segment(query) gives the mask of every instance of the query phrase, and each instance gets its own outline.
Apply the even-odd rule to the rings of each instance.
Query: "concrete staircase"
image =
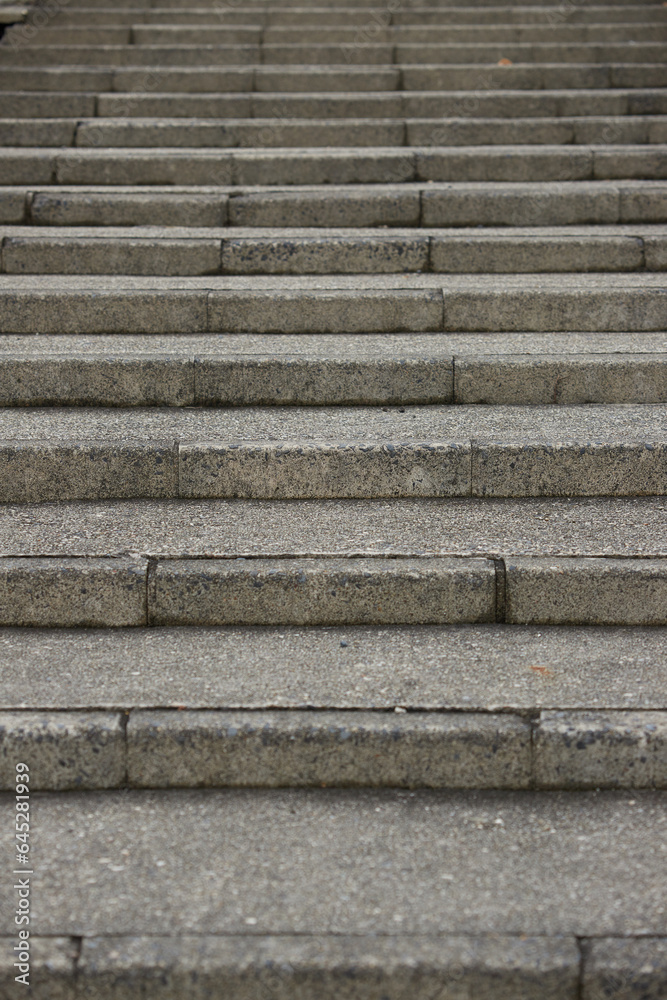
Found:
[[[0,999],[85,1000],[665,1000],[667,969],[667,5],[643,1],[542,3],[328,0],[197,0],[47,0],[31,7],[0,2],[0,770],[5,841]],[[30,937],[19,937],[26,896],[17,879],[30,884]],[[28,789],[30,838],[10,840],[25,814]]]

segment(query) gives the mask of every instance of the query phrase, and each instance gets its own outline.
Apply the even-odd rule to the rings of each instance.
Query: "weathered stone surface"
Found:
[[[661,560],[581,558],[559,559],[534,558],[512,558],[506,562],[507,599],[507,621],[511,623],[534,624],[601,624],[646,625],[667,624],[667,565]]]
[[[667,712],[566,712],[542,711],[535,733],[535,781],[540,786],[585,788],[606,787],[667,787]]]
[[[576,983],[578,953],[572,938],[412,936],[398,934],[366,938],[342,935],[190,935],[168,938],[135,937],[85,938],[77,970],[82,997],[109,1000],[119,996],[119,989],[128,1000],[141,997],[146,989],[158,989],[172,1000],[185,992],[195,1000],[214,997],[222,980],[226,996],[234,1000],[258,1000],[269,992],[278,1000],[316,995],[326,1000],[349,1000],[360,995],[400,1000],[408,993],[418,1000],[426,1000],[436,992],[463,996],[471,991],[482,1000],[513,1000],[518,994],[526,1000],[570,1000]]]
[[[146,584],[147,564],[143,560],[128,558],[80,560],[71,558],[47,559],[1,558],[0,563],[0,620],[3,625],[45,627],[113,627],[146,624]]]
[[[666,800],[660,792],[401,791],[395,790],[201,790],[118,791],[39,795],[33,801],[34,851],[40,862],[39,908],[34,904],[34,934],[132,935],[153,933],[157,925],[163,936],[190,934],[350,934],[367,936],[407,934],[590,936],[602,937],[664,935],[664,867],[660,849]],[[11,882],[2,886],[3,933],[13,933]],[[14,816],[14,802],[6,798],[0,806],[5,829]]]
[[[279,444],[263,443],[220,445],[212,444],[182,444],[179,449],[179,471],[180,495],[186,497],[300,498],[304,497],[454,496],[467,495],[470,491],[470,448],[467,442],[396,446],[391,443],[301,442]]]
[[[128,782],[135,787],[252,786],[345,786],[527,788],[531,777],[531,725],[516,716],[466,713],[445,714],[423,713],[400,714],[345,712],[141,712],[132,713],[128,725]]]
[[[489,624],[456,626],[212,627],[105,629],[1,629],[0,634],[0,708],[127,710],[131,708],[328,709],[392,710],[397,706],[420,711],[452,710],[537,712],[541,709],[612,710],[667,710],[667,680],[663,666],[667,653],[667,627],[526,626]]]
[[[343,560],[308,559],[304,560],[235,559],[202,562],[195,560],[169,560],[158,562],[149,578],[149,618],[156,625],[264,624],[318,624],[453,623],[493,621],[495,617],[495,572],[491,561],[474,559],[380,560],[350,558]]]
[[[16,763],[20,761],[29,765],[30,791],[115,788],[123,785],[126,776],[125,732],[120,715],[107,713],[18,713],[0,712],[0,786],[3,791],[14,791],[16,780]]]
[[[611,938],[584,942],[584,969],[582,996],[585,1000],[598,1000],[602,997],[608,997],[612,1000],[658,1000],[667,988],[667,937],[643,937],[634,939]]]

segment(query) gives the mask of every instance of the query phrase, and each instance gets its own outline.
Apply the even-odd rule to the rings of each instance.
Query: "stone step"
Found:
[[[500,560],[455,557],[345,558],[165,559],[149,563],[143,558],[0,557],[0,575],[7,598],[0,602],[0,626],[38,628],[111,628],[144,626],[200,626],[432,625],[503,622],[509,625],[666,626],[667,562],[666,558],[535,557],[513,556]]]
[[[376,147],[465,147],[521,144],[543,146],[604,144],[611,140],[620,145],[663,144],[667,142],[667,116],[601,116],[497,119],[427,118],[392,119],[342,118],[327,119],[305,118],[198,119],[166,118],[11,118],[0,118],[0,147],[40,147],[71,146],[84,148],[183,147],[187,149],[245,147],[257,148]]]
[[[245,5],[241,6],[148,8],[142,7],[70,7],[58,11],[57,27],[140,25],[241,25],[250,24],[264,27],[279,26],[355,26],[374,36],[375,30],[388,25],[526,25],[547,26],[556,29],[562,26],[663,23],[667,20],[666,12],[655,4],[606,6],[596,5],[569,8],[563,17],[563,11],[528,5],[481,7],[460,6],[434,7],[412,5],[407,9],[386,9],[378,17],[358,6],[338,5],[334,7],[300,5],[295,8],[281,4]],[[27,20],[34,20],[34,15],[30,14]]]
[[[444,500],[340,501],[126,501],[13,506],[0,510],[1,574],[3,581],[0,623],[4,626],[57,627],[111,627],[147,625],[382,625],[504,622],[514,625],[666,625],[665,498],[500,500],[464,498]]]
[[[667,403],[667,334],[544,334],[538,338],[526,333],[510,335],[366,335],[361,343],[356,336],[271,335],[269,343],[265,337],[248,335],[113,336],[4,337],[0,343],[0,406],[187,406],[485,404],[508,405],[577,405],[593,403]]]
[[[241,66],[175,67],[170,62],[150,70],[140,67],[24,67],[0,68],[0,90],[47,91],[145,92],[154,88],[156,78],[162,91],[178,93],[219,93],[244,91],[304,93],[399,90],[412,91],[483,90],[584,90],[663,87],[667,82],[667,68],[661,63],[567,64],[534,65],[530,64],[492,66],[466,65],[342,66]]]
[[[645,994],[649,988],[658,996],[666,984],[662,965],[667,946],[665,937],[553,937],[503,934],[472,936],[402,934],[393,928],[388,936],[258,934],[218,935],[176,933],[170,936],[31,937],[32,976],[37,988],[44,984],[57,988],[64,1000],[73,1000],[81,987],[103,1000],[111,1000],[113,984],[122,979],[126,1000],[138,1000],[154,985],[161,989],[165,981],[176,996],[186,994],[198,1000],[223,997],[218,988],[222,981],[228,1000],[260,1000],[269,989],[282,1000],[298,991],[305,996],[333,1000],[352,987],[356,995],[371,996],[379,989],[388,1000],[397,1000],[408,991],[418,1000],[455,988],[473,992],[475,996],[520,995],[527,1000],[572,1000],[577,983],[582,983],[582,1000],[593,1000],[620,979]],[[182,867],[179,852],[172,846],[163,863]],[[8,966],[1,979],[11,985],[16,969]],[[530,816],[532,823],[546,819],[541,812]],[[99,869],[87,882],[98,884]],[[616,895],[613,901],[623,905],[626,896]],[[134,807],[143,812],[144,802]],[[246,925],[257,918],[245,918]]]
[[[437,147],[349,148],[214,150],[179,148],[146,149],[126,148],[103,149],[0,148],[0,185],[27,184],[68,184],[125,185],[148,184],[243,185],[384,184],[419,180],[424,181],[478,182],[493,181],[515,182],[649,179],[667,179],[667,145],[654,144],[650,150],[635,145],[561,146],[534,145]]]
[[[400,43],[372,44],[351,42],[224,45],[157,44],[153,45],[47,45],[39,40],[33,45],[13,45],[8,41],[2,48],[2,64],[7,67],[78,66],[126,67],[149,66],[224,66],[264,64],[301,66],[309,63],[337,65],[362,65],[403,64],[420,65],[498,64],[499,60],[508,59],[514,63],[595,64],[623,61],[627,64],[664,63],[667,47],[664,42],[638,42],[628,45],[617,43],[561,43],[517,42],[440,44],[436,45]]]
[[[21,187],[0,187],[0,217],[5,224],[31,223],[41,226],[138,226],[145,225],[215,227],[225,226],[292,227],[509,226],[654,223],[667,222],[667,183],[646,181],[563,182],[478,182],[440,182],[364,185],[292,186],[286,190],[278,188],[186,187],[107,186],[103,191],[91,186]]]
[[[43,230],[36,236],[34,227],[0,227],[0,273],[11,274],[230,275],[276,274],[473,273],[626,272],[667,270],[667,228],[650,226],[643,229],[599,227],[600,233],[531,229],[494,230],[480,235],[477,230],[382,230],[299,230],[283,231],[278,235],[241,229],[237,235],[215,229],[195,230],[171,228],[135,230]]]
[[[611,89],[600,91],[563,91],[527,92],[523,90],[489,94],[472,91],[432,92],[326,93],[318,95],[238,93],[226,94],[184,94],[152,93],[103,94],[64,92],[57,94],[6,91],[3,95],[4,122],[12,119],[91,118],[97,114],[102,118],[247,118],[275,119],[388,118],[438,117],[468,119],[544,118],[576,120],[582,117],[660,115],[667,111],[667,101],[662,90],[651,88],[629,90]],[[17,132],[17,144],[26,145],[21,132]]]
[[[341,407],[333,411],[325,407],[90,409],[0,409],[0,444],[5,466],[0,478],[0,501],[9,503],[142,497],[168,498],[189,497],[276,499],[415,497],[646,496],[667,494],[665,425],[667,410],[664,404],[606,406],[513,406]],[[213,364],[210,376],[213,393],[219,377]]]
[[[622,278],[614,274],[547,274],[538,276],[506,275],[337,275],[322,279],[315,276],[132,277],[0,275],[0,332],[14,334],[47,333],[322,333],[437,332],[564,332],[573,331],[642,333],[664,330],[667,292],[663,275],[625,273]]]
[[[572,42],[578,45],[589,44],[622,43],[626,44],[667,41],[667,25],[647,18],[646,22],[573,24],[455,25],[405,23],[397,26],[383,26],[377,22],[368,32],[359,24],[322,25],[314,15],[309,23],[260,27],[249,14],[246,23],[233,25],[217,23],[214,14],[207,23],[198,26],[190,24],[127,24],[123,26],[46,26],[33,36],[20,25],[5,32],[3,45],[12,49],[16,44],[24,47],[63,45],[110,46],[125,45],[148,46],[171,44],[240,45],[331,44],[452,44],[551,44]]]
[[[660,845],[666,805],[658,792],[421,791],[377,790],[209,790],[163,791],[140,790],[39,795],[33,802],[35,852],[50,876],[41,887],[42,904],[31,919],[31,941],[44,946],[32,959],[50,988],[57,984],[66,1000],[85,987],[107,1000],[120,982],[130,1000],[167,986],[174,993],[198,998],[226,996],[256,1000],[267,994],[339,997],[343,988],[359,996],[416,997],[422,1000],[453,987],[476,996],[522,996],[530,1000],[573,1000],[583,980],[583,997],[592,1000],[622,973],[635,996],[663,992],[665,949]],[[7,979],[15,973],[9,961],[16,930],[5,917]],[[8,796],[1,807],[7,824],[14,816]],[[9,885],[5,896],[14,906],[17,893]]]
[[[381,711],[128,709],[123,714],[97,711],[32,712],[20,711],[0,712],[0,731],[4,753],[13,760],[30,760],[30,791],[62,791],[125,788],[318,787],[516,789],[667,788],[667,711],[555,711],[543,710],[531,717],[511,713],[451,712],[409,712],[401,706],[393,712]],[[16,768],[5,767],[0,774],[0,790],[15,791]]]

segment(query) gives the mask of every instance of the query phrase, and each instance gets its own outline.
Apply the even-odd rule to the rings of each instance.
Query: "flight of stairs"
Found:
[[[667,3],[639,1],[400,0],[49,0],[25,6],[0,0],[0,603],[0,797],[4,850],[0,999],[80,1000],[666,1000],[667,982]],[[29,773],[30,841],[15,839],[16,783]],[[22,889],[29,882],[30,936],[19,938]]]

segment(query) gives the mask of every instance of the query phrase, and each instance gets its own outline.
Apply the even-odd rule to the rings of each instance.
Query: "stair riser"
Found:
[[[429,497],[659,496],[667,493],[667,445],[661,442],[596,444],[583,439],[565,443],[461,442],[393,445],[381,442],[315,444],[306,440],[291,444],[254,443],[242,444],[171,444],[159,441],[143,444],[80,442],[0,443],[5,475],[0,478],[0,502],[27,503],[55,500],[87,500],[136,498],[361,499]]]
[[[0,355],[0,406],[178,406],[372,405],[482,404],[487,405],[553,405],[667,403],[667,355],[621,355],[535,356],[502,355],[450,358],[340,361],[324,357],[317,360],[259,358],[181,357],[33,357]]]
[[[429,45],[425,44],[371,44],[353,40],[345,42],[295,44],[193,45],[108,45],[102,46],[20,45],[3,47],[2,61],[5,67],[47,67],[99,65],[106,67],[169,66],[195,67],[203,65],[218,66],[290,65],[299,66],[311,64],[339,66],[350,65],[401,65],[422,66],[467,64],[484,66],[493,65],[506,58],[516,63],[573,65],[600,64],[609,62],[641,65],[663,63],[667,52],[665,43],[639,42],[631,46],[621,44],[495,43],[485,44],[465,43]]]
[[[144,150],[102,150],[4,149],[0,154],[0,184],[94,184],[98,185],[177,184],[203,185],[324,184],[392,184],[415,181],[466,182],[554,182],[563,184],[576,181],[637,179],[656,180],[667,178],[667,159],[664,146],[654,144],[649,151],[639,146],[618,147],[556,146],[471,147],[423,149],[418,147],[371,151],[321,150],[240,151]]]
[[[105,69],[72,66],[0,68],[0,90],[42,91],[143,92],[159,90],[175,93],[215,93],[256,91],[273,94],[287,92],[300,93],[374,91],[422,91],[481,90],[487,93],[499,90],[593,90],[611,88],[660,88],[667,84],[667,71],[662,63],[622,63],[611,65],[588,64],[488,66],[471,65],[441,66],[363,66],[327,67],[211,66],[205,69],[193,67],[175,68],[169,59],[166,64],[156,69],[112,67]]]
[[[410,713],[322,711],[139,711],[128,709],[123,713],[81,712],[0,712],[0,733],[6,759],[30,761],[30,791],[54,791],[122,788],[269,787],[353,787],[514,789],[667,788],[667,712],[542,712],[533,720],[507,713]],[[9,767],[0,771],[0,790],[11,791],[16,783],[16,772]]]
[[[7,597],[0,604],[0,625],[15,627],[103,628],[145,625],[333,625],[456,624],[504,621],[514,625],[667,625],[667,560],[661,559],[543,558],[513,557],[500,564],[481,558],[392,559],[166,560],[151,564],[138,559],[0,558],[0,579]]]
[[[0,119],[0,147],[50,148],[58,146],[80,148],[182,148],[190,150],[208,148],[301,148],[443,147],[464,147],[504,145],[582,145],[614,143],[639,146],[664,144],[667,140],[667,121],[665,117],[528,118],[511,121],[488,119],[465,119],[351,120],[320,121],[309,119],[299,121],[273,116],[262,119],[236,122],[220,121],[182,124],[168,121],[143,123],[130,119],[121,122],[96,119],[77,123],[75,119]]]
[[[447,191],[407,189],[398,185],[389,191],[330,190],[319,193],[310,191],[294,192],[239,193],[230,199],[227,194],[149,192],[32,192],[20,189],[0,191],[0,219],[3,224],[32,223],[38,225],[75,226],[143,225],[216,227],[225,226],[282,227],[431,226],[616,224],[667,222],[667,185],[653,184],[640,187],[605,184],[603,190],[592,183],[549,185],[462,186],[451,186]]]
[[[584,1000],[593,1000],[619,981],[627,985],[626,995],[634,1000],[654,987],[658,997],[666,981],[658,963],[667,951],[666,938],[598,938],[507,936],[402,935],[400,931],[386,936],[362,937],[259,934],[209,936],[180,934],[172,938],[141,936],[84,937],[76,951],[73,939],[31,936],[34,991],[39,1000],[55,988],[62,1000],[77,1000],[81,989],[101,1000],[115,1000],[118,982],[122,980],[124,1000],[143,1000],[147,987],[168,982],[171,997],[199,1000],[264,1000],[268,992],[278,1000],[291,1000],[296,994],[304,1000],[338,1000],[345,993],[366,997],[381,995],[389,1000],[400,1000],[408,994],[418,1000],[462,990],[480,1000],[521,996],[522,1000],[571,1000],[580,982],[584,982]],[[3,941],[9,954],[15,939],[8,938]],[[4,976],[11,989],[13,968]],[[645,970],[653,966],[654,970],[649,979]]]
[[[632,42],[655,43],[667,41],[667,25],[650,21],[625,24],[557,25],[520,25],[454,26],[406,24],[399,26],[382,27],[377,21],[374,25],[318,25],[316,17],[311,25],[261,27],[222,25],[213,17],[209,25],[132,25],[116,27],[49,27],[34,35],[22,25],[6,30],[4,44],[10,48],[42,46],[133,46],[191,45],[291,45],[344,43],[349,44],[405,44],[426,43],[446,45],[456,43],[487,45],[537,43],[551,45],[561,42],[570,42],[576,45]]]
[[[422,6],[391,10],[387,8],[379,15],[359,7],[326,8],[319,5],[310,7],[300,4],[298,8],[258,6],[195,8],[148,9],[141,7],[66,8],[58,12],[57,28],[130,25],[186,25],[227,26],[252,24],[268,27],[300,27],[306,25],[364,28],[368,30],[389,23],[396,25],[466,25],[479,26],[534,25],[551,29],[571,25],[660,24],[667,20],[664,10],[654,5],[569,7],[565,17],[559,9],[540,9],[539,5],[529,4],[516,7],[493,6],[471,8],[460,6],[435,9]]]
[[[630,287],[624,289],[527,291],[453,291],[388,289],[315,291],[154,291],[100,292],[72,291],[0,292],[0,332],[5,334],[108,333],[314,333],[435,332],[559,331],[642,332],[664,330],[667,289]]]
[[[216,240],[212,239],[105,239],[101,233],[99,238],[6,237],[1,240],[0,272],[8,274],[99,274],[185,276],[224,274],[234,275],[285,274],[482,273],[630,272],[667,270],[667,235],[645,239],[638,237],[432,237],[348,237]]]

